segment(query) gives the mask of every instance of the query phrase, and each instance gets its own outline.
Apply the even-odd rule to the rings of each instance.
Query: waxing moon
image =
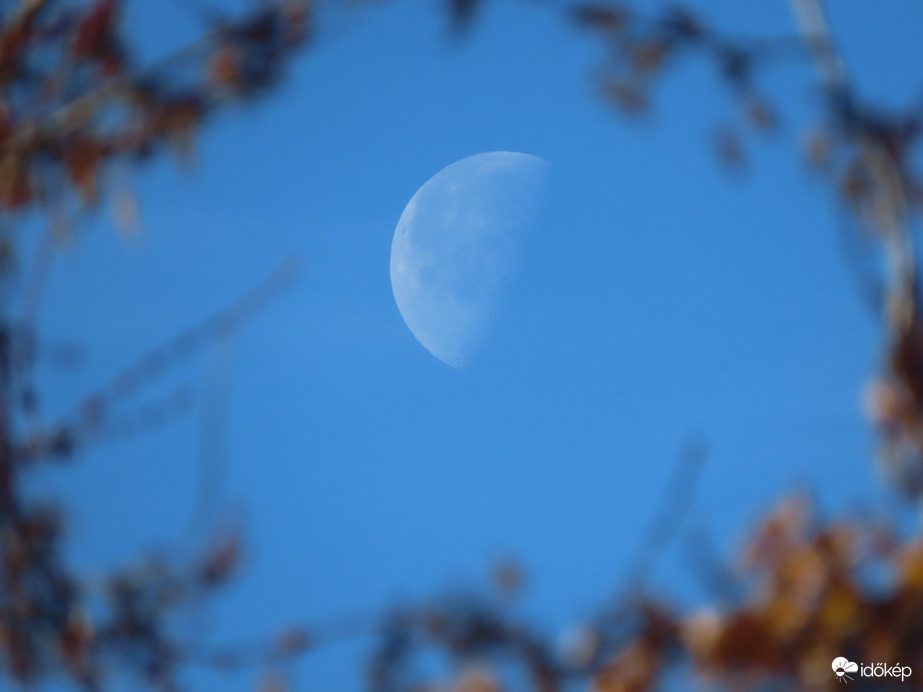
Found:
[[[471,361],[487,335],[504,293],[515,272],[523,234],[533,221],[548,168],[547,162],[536,156],[514,152],[491,152],[471,156],[447,166],[431,178],[415,193],[401,215],[392,240],[390,274],[394,297],[404,321],[416,339],[438,359],[455,368],[463,368]]]

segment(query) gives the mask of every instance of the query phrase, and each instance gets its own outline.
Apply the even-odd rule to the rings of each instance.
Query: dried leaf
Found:
[[[574,8],[571,12],[571,16],[576,23],[586,28],[594,29],[609,33],[618,34],[627,27],[629,16],[620,6],[612,4],[582,4]]]
[[[211,549],[200,569],[198,575],[199,581],[207,587],[215,587],[226,583],[242,562],[243,552],[240,537],[235,534],[229,534],[218,541]]]
[[[91,7],[77,28],[71,48],[72,54],[77,57],[100,57],[109,55],[112,50],[112,33],[118,6],[120,0],[97,0]]]
[[[33,190],[25,163],[21,157],[14,153],[8,153],[0,158],[0,205],[9,209],[18,209],[33,200]]]
[[[278,671],[272,670],[264,674],[258,684],[257,692],[289,692],[290,688],[288,681],[284,675]]]
[[[632,66],[639,75],[646,77],[656,73],[661,70],[670,51],[670,46],[666,42],[658,40],[652,40],[633,44],[631,51]]]
[[[453,31],[460,32],[465,30],[470,27],[481,7],[481,0],[449,0],[449,10],[450,24]]]
[[[640,86],[613,78],[609,77],[603,79],[603,95],[618,107],[624,113],[634,116],[640,115],[648,111],[650,105],[646,94]]]
[[[480,667],[467,669],[461,672],[455,681],[452,688],[452,692],[501,692],[501,687],[491,671]]]
[[[282,631],[276,639],[275,648],[278,653],[283,656],[289,656],[301,653],[307,650],[312,644],[312,638],[306,629],[297,627],[291,627]]]
[[[215,83],[225,87],[236,89],[240,80],[240,68],[237,52],[233,45],[228,44],[218,48],[213,55],[210,62],[209,73],[210,79]]]
[[[186,98],[173,102],[167,106],[162,119],[162,126],[179,153],[182,160],[189,163],[194,157],[194,135],[205,113],[204,109],[200,101],[194,98]]]
[[[495,563],[491,571],[492,582],[494,586],[498,591],[507,596],[516,596],[521,593],[525,583],[525,575],[524,571],[519,563],[510,559],[504,559]]]
[[[716,155],[720,163],[728,169],[735,172],[740,172],[747,167],[747,156],[742,142],[739,136],[735,131],[728,128],[723,127],[716,130],[713,139],[713,144]]]
[[[64,161],[68,169],[72,182],[86,203],[94,203],[98,196],[98,190],[97,183],[101,165],[106,155],[106,149],[99,143],[90,139],[82,139],[72,144],[65,152]]]
[[[758,96],[750,96],[745,101],[745,111],[747,119],[756,130],[764,132],[771,132],[778,128],[778,116],[772,104],[765,98]]]

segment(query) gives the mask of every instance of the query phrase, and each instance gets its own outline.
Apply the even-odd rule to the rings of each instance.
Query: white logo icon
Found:
[[[832,668],[837,678],[838,682],[846,683],[852,679],[854,679],[847,674],[858,672],[859,668],[857,663],[848,661],[845,657],[838,657],[832,661]]]

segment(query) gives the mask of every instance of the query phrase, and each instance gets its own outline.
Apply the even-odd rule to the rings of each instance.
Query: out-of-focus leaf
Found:
[[[481,0],[448,0],[450,24],[452,30],[457,33],[467,30],[471,25],[475,19],[481,7]]]
[[[121,51],[114,36],[114,29],[117,10],[119,6],[119,0],[97,0],[90,8],[76,29],[71,47],[72,56],[83,58],[93,58],[103,62],[106,69],[110,72],[117,70],[121,62]]]
[[[100,171],[100,167],[106,155],[104,147],[98,142],[91,139],[82,139],[73,143],[65,152],[64,159],[69,171],[72,182],[86,202],[95,202],[98,195],[97,182]]]
[[[8,153],[0,157],[0,206],[12,209],[17,209],[29,203],[33,197],[33,190],[28,170],[22,157],[14,153]]]
[[[306,629],[298,627],[289,627],[284,630],[276,637],[275,648],[278,653],[283,656],[291,656],[305,651],[311,647],[312,643],[312,638],[310,634]]]
[[[766,98],[756,95],[751,95],[745,99],[744,106],[745,113],[749,122],[756,130],[764,132],[771,132],[778,128],[778,116],[776,111],[771,102]]]
[[[629,19],[628,14],[620,6],[613,4],[580,4],[571,11],[572,18],[578,25],[608,33],[619,33],[627,26]]]
[[[209,551],[198,572],[198,577],[204,586],[209,587],[220,586],[227,581],[241,564],[243,557],[243,551],[240,537],[236,534],[231,533],[221,538]]]
[[[747,167],[747,158],[746,151],[740,137],[736,131],[726,127],[720,127],[714,132],[713,139],[714,151],[719,162],[726,168],[734,172],[741,172]]]
[[[492,568],[491,572],[492,582],[495,588],[501,593],[507,596],[516,596],[522,593],[525,583],[525,574],[521,565],[516,561],[506,558],[495,563]]]
[[[470,668],[461,672],[456,678],[452,687],[452,692],[501,692],[502,688],[492,672],[482,667]]]
[[[640,85],[635,84],[607,76],[603,78],[601,87],[605,97],[621,111],[628,115],[637,116],[643,114],[649,110],[650,104],[646,93]]]

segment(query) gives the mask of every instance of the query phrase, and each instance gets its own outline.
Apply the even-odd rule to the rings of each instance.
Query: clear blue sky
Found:
[[[827,188],[800,164],[799,137],[818,116],[808,69],[781,65],[767,82],[786,114],[783,131],[752,146],[753,170],[741,181],[716,166],[707,141],[712,127],[738,115],[704,63],[684,64],[658,90],[653,118],[627,122],[597,98],[589,78],[602,49],[538,3],[490,2],[468,41],[448,42],[440,6],[411,0],[377,4],[338,15],[271,102],[223,116],[199,143],[199,163],[185,171],[164,160],[136,177],[145,227],[139,239],[125,243],[102,218],[54,265],[42,326],[50,335],[84,342],[90,360],[77,374],[46,376],[58,411],[151,346],[234,300],[288,256],[300,256],[306,268],[298,281],[234,339],[224,502],[247,525],[248,569],[208,617],[218,641],[254,640],[293,620],[323,623],[344,613],[376,611],[396,599],[426,598],[460,585],[480,585],[493,558],[516,555],[530,571],[525,611],[550,630],[587,615],[619,585],[670,476],[678,450],[690,432],[707,436],[711,451],[686,527],[703,526],[723,550],[731,551],[751,523],[782,494],[807,483],[829,509],[888,499],[872,464],[873,439],[861,414],[861,393],[878,356],[876,323],[857,298],[836,233],[840,214]],[[533,230],[509,304],[472,368],[459,372],[437,361],[413,339],[394,304],[389,281],[390,238],[406,202],[431,175],[459,158],[496,149],[540,155],[552,166],[546,211]],[[174,547],[191,514],[200,454],[200,415],[193,414],[151,434],[99,448],[50,480],[70,501],[72,559],[91,570],[126,561],[141,548]],[[848,63],[865,92],[900,106],[920,96],[912,68],[920,63],[921,5],[836,0],[830,8]],[[706,21],[741,34],[791,33],[788,2],[698,2]],[[135,2],[128,16],[153,56],[193,31],[179,3]],[[357,644],[307,658],[297,669],[298,688],[358,689]],[[654,582],[690,604],[700,599],[675,549],[661,564]],[[156,391],[188,379],[201,385],[215,365],[207,356],[173,374]],[[249,689],[250,674],[201,680],[203,690]]]

